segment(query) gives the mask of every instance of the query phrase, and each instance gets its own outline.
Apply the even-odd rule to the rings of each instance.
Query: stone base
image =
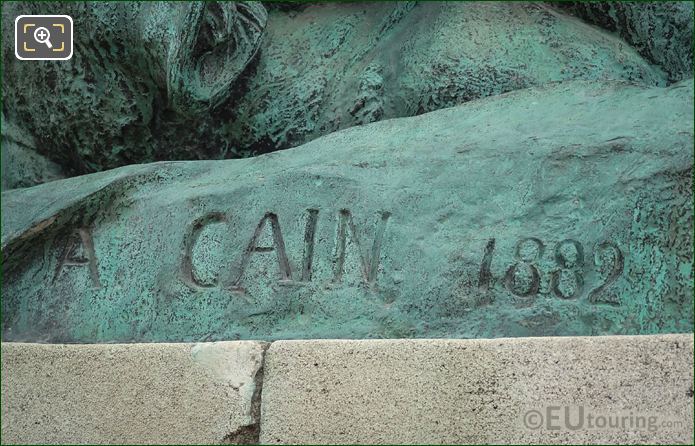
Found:
[[[2,343],[2,443],[479,443],[693,443],[693,334],[643,336],[515,338],[480,340],[344,340],[278,341],[269,345],[252,341],[185,344],[66,345]]]
[[[272,344],[266,356],[260,439],[262,443],[400,443],[496,444],[548,443],[553,444],[604,443],[693,443],[693,335],[641,336],[517,338],[478,340],[281,341]],[[587,424],[590,416],[601,424],[625,416],[625,428],[592,428]],[[629,426],[631,414],[634,427],[641,416],[647,427],[637,428]],[[585,420],[583,426],[574,429],[581,411]],[[569,422],[564,421],[566,407],[570,410]]]
[[[77,345],[2,343],[2,444],[99,444],[170,443],[207,444],[241,440],[257,426],[257,410],[254,406],[254,397],[258,395],[256,384],[262,365],[264,343],[246,341],[197,344],[101,344]]]

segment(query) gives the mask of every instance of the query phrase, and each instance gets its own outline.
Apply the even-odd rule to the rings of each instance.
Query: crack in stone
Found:
[[[265,357],[268,349],[272,343],[261,343],[262,352],[260,362],[260,366],[257,370],[253,378],[255,386],[251,401],[251,418],[254,422],[248,425],[242,426],[226,435],[222,440],[220,444],[259,444],[260,430],[260,424],[262,397],[262,391],[264,375]]]

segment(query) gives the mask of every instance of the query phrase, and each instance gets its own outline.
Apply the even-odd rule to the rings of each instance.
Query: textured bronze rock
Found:
[[[24,2],[3,5],[3,98],[5,118],[37,140],[31,148],[57,162],[71,175],[137,162],[177,158],[213,158],[219,156],[204,139],[212,132],[209,111],[229,98],[235,91],[238,78],[258,51],[267,17],[264,7],[259,2],[66,2],[62,3]],[[13,19],[20,14],[50,14],[69,14],[74,20],[75,51],[72,60],[60,62],[21,63],[14,58]]]
[[[3,7],[3,97],[5,117],[36,142],[27,148],[58,164],[68,176],[135,163],[164,160],[233,158],[291,147],[343,128],[389,118],[410,116],[513,90],[571,79],[598,80],[619,79],[652,86],[665,84],[667,76],[620,39],[541,3],[382,3],[318,4],[296,9],[272,8],[269,17],[261,3],[166,3],[35,3],[10,3]],[[74,58],[68,62],[28,64],[13,59],[13,18],[20,13],[64,13],[74,17],[76,46]],[[4,183],[9,188],[41,182],[43,176],[29,173]],[[15,158],[26,159],[20,148]]]
[[[693,77],[693,58],[692,49],[693,27],[693,3],[689,1],[653,1],[644,2],[555,2],[554,5],[583,19],[618,34],[636,49],[646,58],[659,66],[668,73],[669,80],[674,82]]]
[[[2,190],[31,186],[58,179],[65,178],[65,174],[60,166],[36,152],[36,142],[34,137],[28,132],[20,128],[16,125],[6,120],[3,113],[2,117],[1,156],[2,161],[1,186]]]
[[[243,160],[157,163],[127,167],[2,193],[3,339],[64,342],[173,341],[232,339],[407,337],[496,337],[503,336],[629,334],[690,332],[693,322],[693,239],[692,178],[693,150],[693,80],[662,88],[645,88],[623,83],[570,82],[515,92],[416,117],[390,120],[337,132],[294,149]]]

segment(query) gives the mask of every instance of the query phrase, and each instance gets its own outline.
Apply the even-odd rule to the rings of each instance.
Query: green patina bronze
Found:
[[[3,122],[17,131],[3,131],[3,157],[19,168],[3,170],[3,188],[25,187],[58,177],[88,173],[130,164],[166,160],[237,158],[292,147],[339,129],[389,118],[411,116],[514,90],[565,80],[624,80],[654,87],[692,76],[692,59],[688,59],[692,29],[680,25],[692,22],[692,3],[677,8],[671,3],[639,9],[652,14],[623,14],[616,22],[599,23],[613,30],[630,30],[626,34],[650,60],[644,60],[635,49],[615,35],[579,21],[554,4],[533,3],[429,2],[322,4],[299,6],[270,6],[259,3],[135,2],[28,2],[3,4]],[[13,17],[23,13],[70,14],[75,22],[76,56],[65,62],[16,63],[13,48]],[[590,18],[601,5],[569,9]],[[646,21],[652,26],[642,34],[638,25]]]
[[[623,83],[569,82],[506,94],[415,117],[390,120],[337,132],[294,149],[243,160],[156,163],[127,167],[3,193],[2,234],[3,264],[3,339],[62,342],[187,341],[231,339],[419,337],[473,337],[626,334],[689,332],[693,323],[692,165],[693,161],[693,84],[691,79],[666,88],[643,88]]]
[[[534,336],[673,333],[693,330],[693,153],[692,2],[631,3],[325,3],[309,5],[217,2],[27,2],[3,4],[2,217],[2,341],[91,342],[188,341],[235,339]],[[16,14],[71,14],[75,24],[75,52],[68,62],[21,62],[14,59],[12,28]]]

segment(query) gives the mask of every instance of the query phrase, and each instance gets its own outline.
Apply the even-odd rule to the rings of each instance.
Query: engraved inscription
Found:
[[[266,253],[275,251],[278,263],[280,275],[279,281],[292,281],[292,274],[278,217],[275,213],[267,212],[262,218],[256,227],[249,243],[243,254],[239,273],[232,286],[232,290],[243,291],[241,284],[246,269],[253,253]],[[268,221],[270,221],[272,234],[273,246],[258,246],[259,239],[265,226]]]
[[[317,226],[319,210],[309,208],[304,237],[304,248],[300,281],[295,281],[293,272],[287,254],[278,216],[273,212],[266,213],[257,226],[249,243],[243,254],[239,272],[231,287],[232,291],[244,292],[243,283],[243,278],[251,257],[255,253],[265,253],[275,251],[279,267],[279,280],[281,284],[294,285],[312,281],[312,269],[314,253],[315,237]],[[262,247],[257,245],[261,234],[267,221],[270,221],[273,241],[273,246]]]
[[[609,241],[604,241],[598,245],[594,255],[595,265],[602,270],[607,269],[606,277],[603,283],[589,292],[589,302],[596,303],[607,304],[616,306],[620,304],[618,301],[608,299],[602,296],[603,291],[616,280],[622,274],[624,266],[624,258],[622,253],[618,246]],[[609,252],[612,252],[610,265],[602,260],[602,256]]]
[[[555,245],[554,258],[557,268],[550,272],[550,289],[555,296],[562,299],[576,299],[582,295],[584,280],[585,255],[583,245],[576,240],[565,239]],[[516,262],[508,268],[504,277],[504,285],[512,293],[521,297],[535,296],[539,292],[542,276],[539,264],[543,255],[544,245],[540,239],[531,237],[519,240],[515,246],[514,255]],[[594,264],[604,278],[603,283],[588,293],[588,302],[597,304],[619,305],[618,301],[605,295],[604,290],[618,279],[624,269],[624,257],[619,247],[610,241],[604,241],[597,245],[594,254]],[[487,292],[492,286],[494,279],[491,272],[491,266],[496,240],[492,238],[487,242],[481,263],[478,280],[478,289]]]
[[[535,296],[538,292],[540,285],[540,274],[535,262],[543,256],[544,245],[538,238],[527,238],[519,241],[516,246],[515,251],[515,259],[518,261],[507,270],[505,281],[506,285],[510,292],[518,296],[523,297]],[[521,285],[526,289],[518,287],[519,265],[523,265],[528,272],[524,278],[526,283]],[[531,246],[535,246],[535,251]]]
[[[235,292],[245,293],[244,281],[253,255],[261,253],[274,253],[278,267],[278,283],[282,285],[301,285],[314,281],[313,272],[316,238],[319,225],[319,209],[307,209],[301,264],[293,271],[288,255],[279,217],[275,212],[266,212],[256,226],[246,247],[242,253],[238,269],[232,270],[230,278],[221,280],[215,279],[213,283],[204,283],[198,276],[193,260],[193,253],[202,231],[209,225],[213,223],[227,222],[227,217],[221,212],[212,212],[199,217],[189,226],[183,239],[182,256],[180,264],[180,274],[184,283],[194,289],[224,286]],[[349,210],[345,209],[338,212],[335,265],[332,280],[339,283],[342,279],[345,267],[348,236],[359,252],[360,272],[363,282],[370,286],[375,285],[377,278],[386,224],[391,214],[387,212],[380,212],[374,235],[373,243],[369,252],[365,254],[359,237],[357,228]],[[261,246],[263,231],[269,227],[272,235],[272,246]]]
[[[338,231],[336,245],[336,264],[333,281],[337,283],[341,281],[344,273],[344,269],[348,231],[351,239],[358,249],[361,263],[361,270],[363,278],[366,284],[371,285],[375,285],[380,259],[381,247],[386,226],[391,213],[385,212],[381,212],[381,217],[377,225],[375,236],[372,247],[371,255],[364,254],[352,216],[349,210],[344,209],[339,212]]]
[[[200,281],[196,274],[192,260],[193,254],[193,250],[203,229],[209,224],[217,222],[223,222],[227,220],[222,212],[212,212],[201,217],[195,220],[188,228],[184,238],[183,256],[181,264],[181,271],[183,279],[187,284],[202,288],[209,288],[213,287],[217,284],[205,284]]]
[[[488,291],[490,288],[492,279],[492,275],[490,270],[492,259],[493,254],[495,246],[495,239],[489,239],[486,245],[484,254],[479,274],[478,286],[481,291]]]
[[[584,264],[584,258],[582,245],[578,242],[569,238],[558,243],[555,250],[555,261],[559,265],[560,269],[552,273],[551,278],[551,288],[556,296],[565,299],[571,299],[580,295],[583,284],[583,276],[582,271]],[[574,283],[569,286],[563,283],[567,274],[573,276]],[[574,254],[569,254],[568,249],[574,252]],[[567,292],[568,287],[571,291]]]
[[[88,266],[91,278],[94,288],[101,288],[96,257],[94,248],[94,244],[91,232],[88,227],[82,227],[73,231],[68,238],[58,262],[53,279],[53,284],[58,278],[65,267],[81,267]],[[81,245],[82,251],[82,256],[78,256],[76,252]]]
[[[308,209],[309,214],[306,227],[304,239],[304,250],[301,281],[303,282],[307,282],[311,281],[312,275],[312,268],[314,251],[315,239],[319,210],[315,209]]]

